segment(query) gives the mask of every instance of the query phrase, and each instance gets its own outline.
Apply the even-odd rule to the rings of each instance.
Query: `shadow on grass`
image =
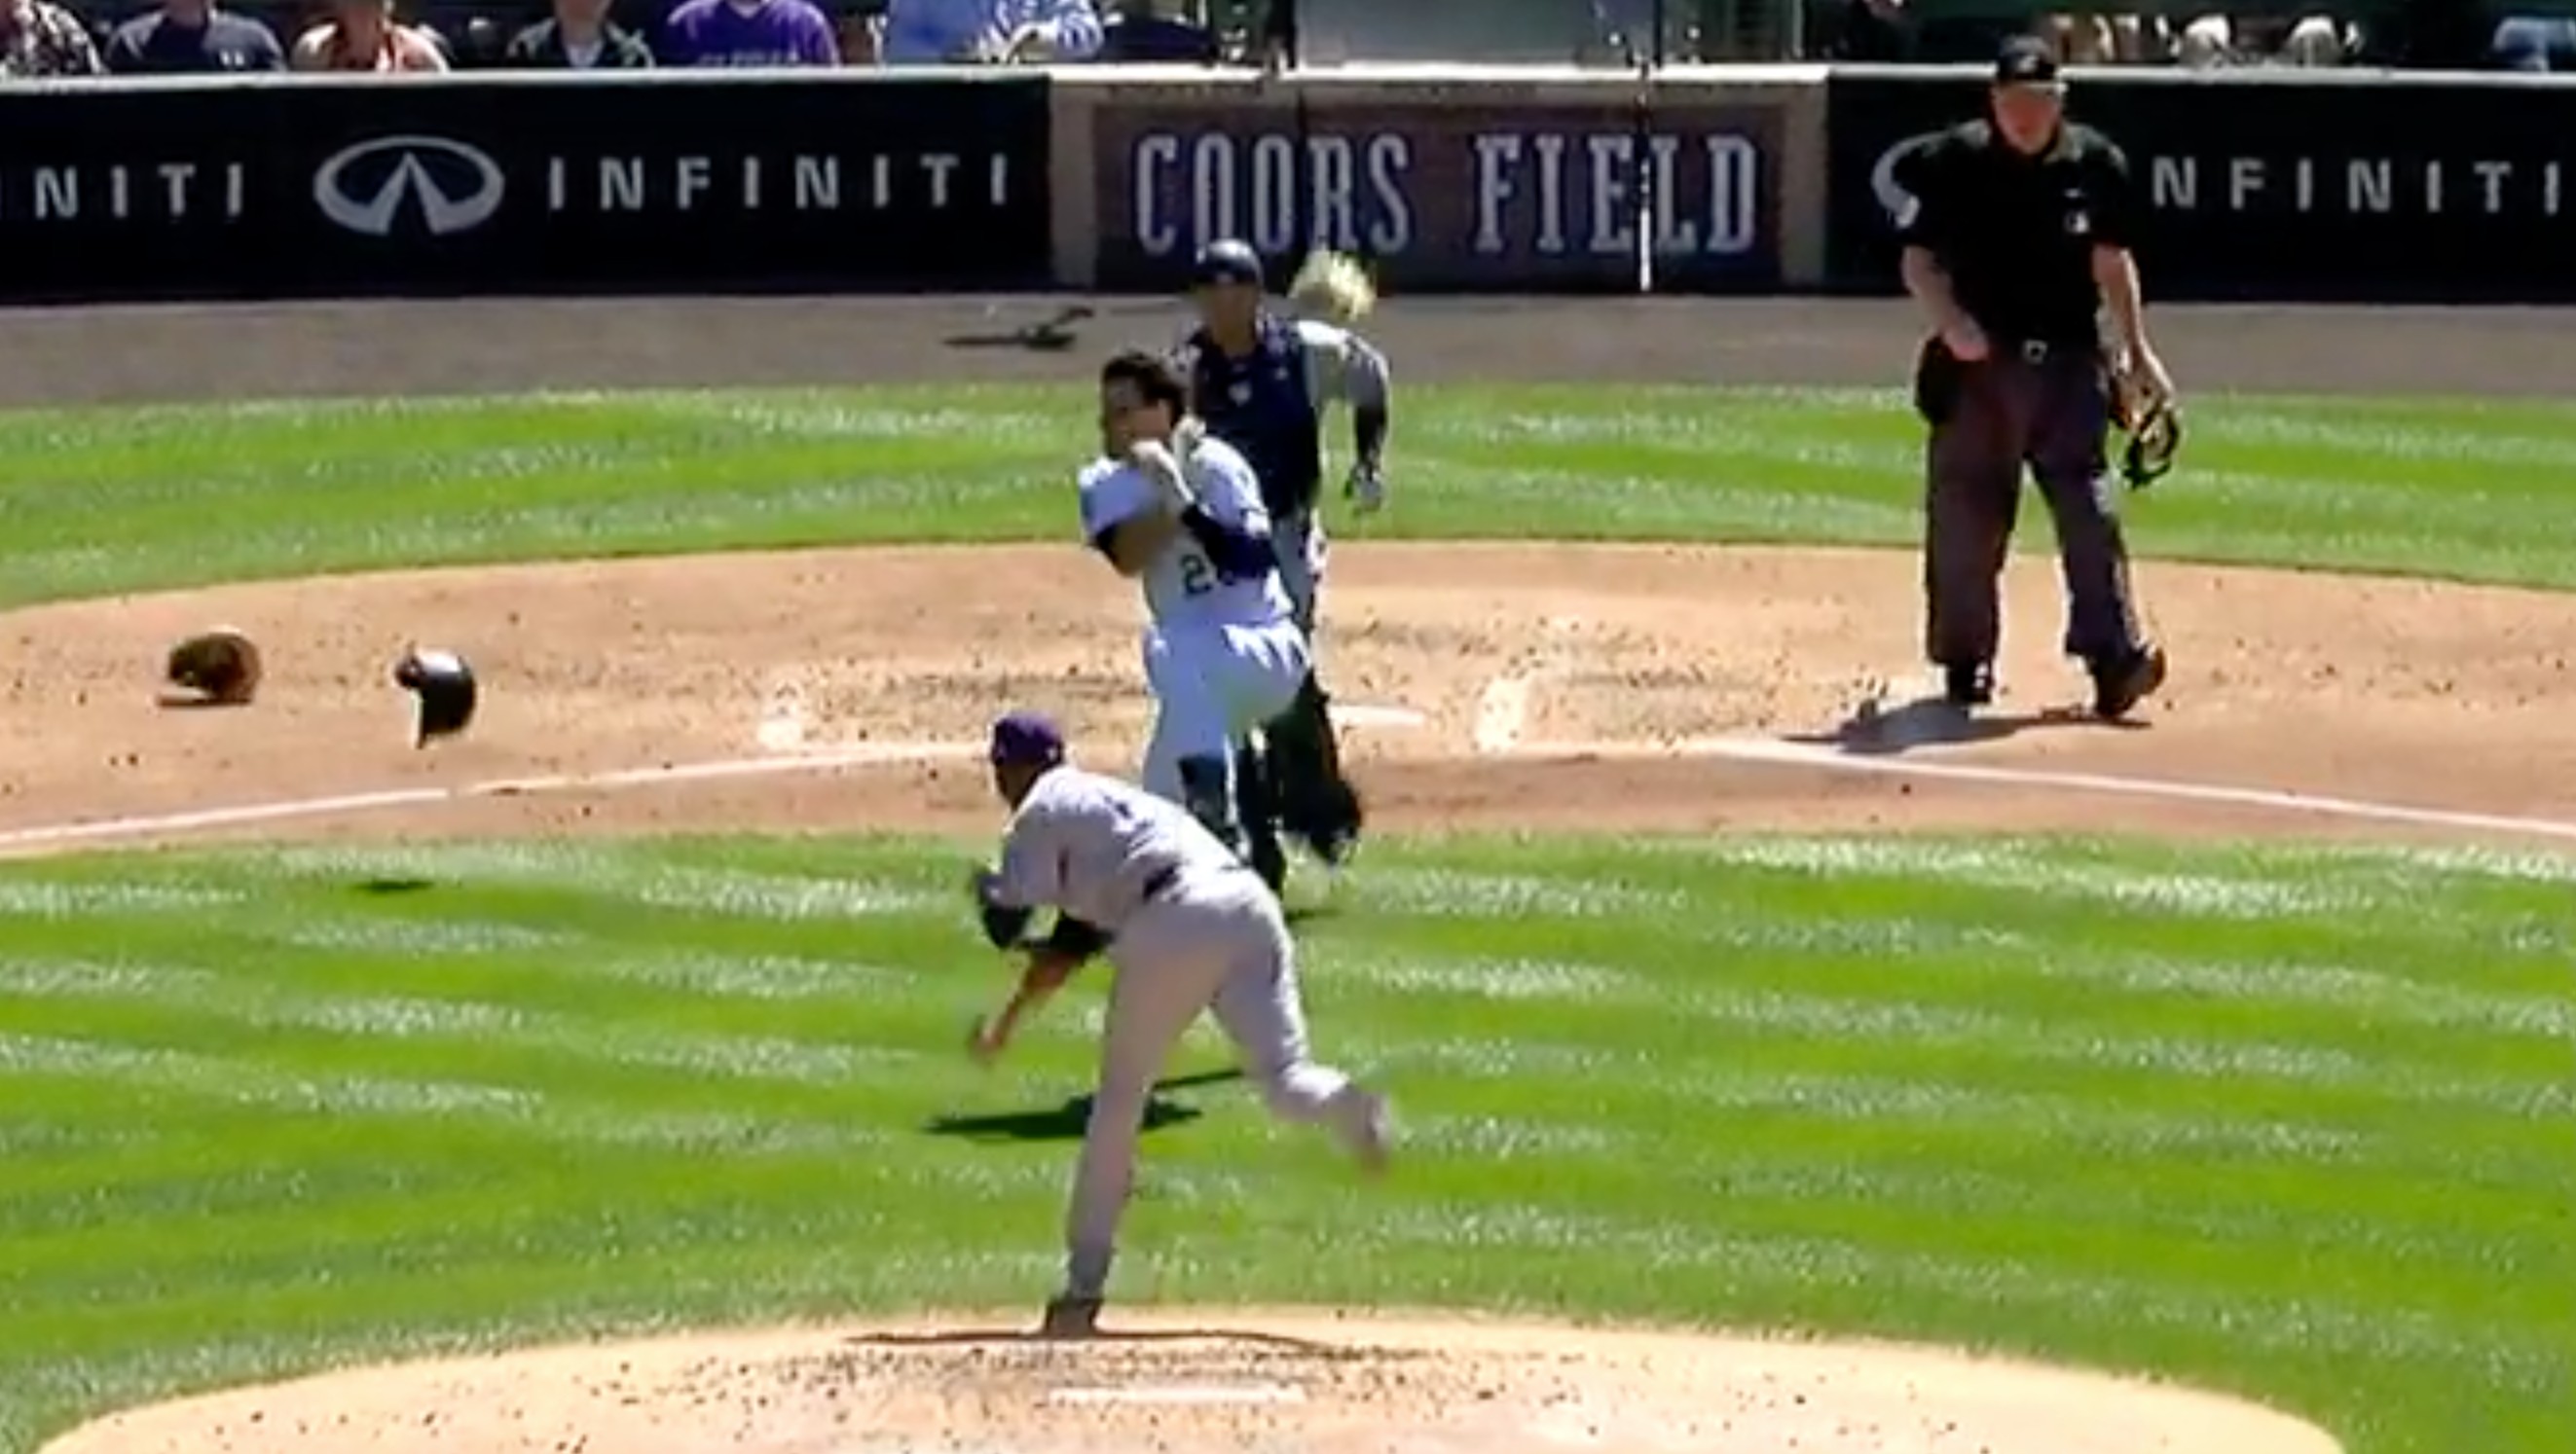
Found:
[[[923,1124],[924,1133],[982,1143],[1073,1141],[1084,1136],[1092,1106],[1091,1095],[1076,1096],[1053,1108],[979,1115],[953,1115],[936,1117]],[[1158,1080],[1146,1106],[1143,1129],[1150,1132],[1197,1120],[1203,1113],[1195,1107],[1162,1099],[1162,1093],[1241,1080],[1241,1070],[1230,1068]]]
[[[435,887],[433,880],[410,877],[381,877],[366,879],[351,886],[354,893],[371,896],[389,896],[422,892]]]

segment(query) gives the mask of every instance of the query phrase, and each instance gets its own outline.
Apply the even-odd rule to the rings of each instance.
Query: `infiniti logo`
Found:
[[[349,231],[375,237],[391,236],[408,203],[417,206],[421,224],[432,237],[467,231],[489,220],[498,209],[505,191],[504,175],[491,157],[477,148],[445,138],[422,135],[396,135],[354,144],[329,157],[316,172],[313,185],[315,202],[326,217]]]
[[[1919,206],[1917,199],[1897,181],[1896,171],[1905,157],[1937,140],[1940,133],[1932,132],[1906,137],[1888,147],[1878,159],[1871,172],[1871,185],[1874,196],[1894,224],[1900,228],[1910,225]]]

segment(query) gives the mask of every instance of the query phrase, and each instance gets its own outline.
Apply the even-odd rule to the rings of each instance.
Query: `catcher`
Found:
[[[2055,520],[2070,611],[2063,648],[2090,673],[2096,715],[2118,720],[2165,682],[2166,653],[2142,635],[2105,447],[2107,426],[2118,421],[2131,434],[2123,465],[2132,488],[2147,485],[2169,465],[2181,435],[2171,379],[2149,341],[2132,245],[2142,205],[2124,152],[2096,130],[2065,120],[2064,84],[2047,43],[2027,37],[2008,42],[1999,55],[1985,117],[1921,139],[1897,154],[1885,191],[1902,245],[1902,279],[1931,329],[1915,368],[1915,404],[1930,430],[1927,451],[1926,646],[1952,704],[1967,709],[1991,702],[2000,632],[2000,585],[2027,465]],[[2107,310],[2115,340],[2106,349],[2100,315]]]
[[[1192,273],[1192,298],[1201,322],[1181,346],[1191,385],[1193,413],[1253,466],[1271,522],[1273,546],[1295,620],[1312,645],[1328,545],[1318,512],[1324,475],[1323,414],[1333,399],[1348,402],[1352,421],[1352,459],[1343,490],[1356,512],[1373,513],[1386,501],[1381,465],[1390,423],[1391,380],[1385,355],[1347,327],[1374,306],[1374,291],[1355,261],[1330,252],[1313,255],[1291,285],[1299,303],[1330,318],[1285,318],[1266,307],[1264,263],[1248,243],[1226,238],[1201,250]],[[1248,828],[1256,865],[1275,888],[1284,881],[1285,857],[1267,831],[1274,818],[1328,865],[1345,861],[1362,828],[1360,803],[1341,771],[1337,736],[1319,676],[1309,676],[1292,711],[1255,751],[1238,752],[1238,815]]]
[[[1369,1172],[1384,1170],[1391,1136],[1386,1099],[1310,1057],[1292,941],[1278,901],[1232,851],[1183,809],[1127,783],[1070,766],[1059,729],[1037,713],[1013,712],[995,723],[988,752],[995,790],[1013,810],[998,869],[977,872],[972,887],[986,936],[997,948],[1025,950],[1026,968],[1008,1004],[972,1030],[968,1053],[988,1064],[1006,1048],[1020,1021],[1097,954],[1112,961],[1098,1085],[1076,1167],[1066,1225],[1067,1282],[1046,1307],[1042,1332],[1055,1337],[1093,1332],[1109,1275],[1150,1092],[1172,1047],[1201,1012],[1212,1012],[1274,1115],[1329,1128]],[[1023,939],[1036,908],[1059,910],[1052,934],[1042,942]]]

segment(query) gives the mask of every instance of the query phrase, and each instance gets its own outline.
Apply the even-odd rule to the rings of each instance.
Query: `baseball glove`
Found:
[[[2179,402],[2158,388],[2124,356],[2112,359],[2107,382],[2113,423],[2128,437],[2120,460],[2123,478],[2131,489],[2145,489],[2171,470],[2184,434]]]
[[[264,673],[259,648],[244,634],[235,628],[219,627],[190,636],[170,648],[164,673],[169,684],[201,694],[209,702],[240,706],[253,700]]]
[[[970,890],[985,935],[994,948],[1005,950],[1021,946],[1029,923],[1034,915],[1034,909],[1004,904],[997,899],[998,874],[991,869],[979,868],[970,877]]]
[[[1320,249],[1308,255],[1292,279],[1287,293],[1303,310],[1341,326],[1354,323],[1371,312],[1377,297],[1375,286],[1362,264],[1347,254]]]

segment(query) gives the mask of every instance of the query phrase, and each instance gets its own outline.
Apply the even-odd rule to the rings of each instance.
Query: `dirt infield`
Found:
[[[2139,728],[2070,721],[2081,683],[2056,656],[2058,588],[2045,562],[2016,564],[2004,701],[1973,726],[1915,703],[1914,561],[1897,553],[1551,546],[1361,546],[1335,553],[1323,647],[1379,823],[1391,827],[2131,828],[2178,833],[2324,831],[2576,839],[2576,748],[2553,718],[2576,613],[2539,594],[2146,564],[2139,575],[2176,673]],[[994,828],[973,738],[994,710],[1025,702],[1065,714],[1093,761],[1131,761],[1145,718],[1131,597],[1070,548],[883,550],[409,573],[48,606],[6,619],[12,663],[0,702],[0,854],[161,839],[700,828]],[[1049,1348],[987,1339],[890,1345],[807,1331],[345,1376],[116,1416],[57,1445],[62,1454],[333,1449],[972,1450],[1251,1449],[1291,1428],[1305,1450],[1637,1447],[1642,1417],[1671,1449],[2332,1451],[2315,1430],[2235,1404],[1907,1352],[1327,1320],[1262,1314],[1253,1330]],[[1114,344],[1170,337],[1170,308],[1099,299],[1072,352],[1031,352],[1008,341],[1066,299],[114,308],[1,317],[0,404],[526,389],[1074,376]],[[1375,328],[1407,381],[1496,376],[1889,385],[1911,348],[1911,322],[1893,303],[1769,301],[1737,304],[1398,303]],[[2205,309],[2167,314],[2167,352],[2189,388],[2559,394],[2576,386],[2565,316]],[[159,654],[181,634],[220,620],[244,626],[268,648],[270,677],[252,708],[179,712],[154,705]],[[474,732],[436,751],[414,751],[384,665],[411,639],[465,650],[490,687]]]
[[[707,1335],[361,1371],[162,1406],[104,1420],[47,1448],[47,1454],[560,1454],[577,1449],[612,1454],[1191,1454],[1292,1448],[1307,1454],[1540,1454],[1572,1448],[1705,1454],[1879,1454],[1954,1450],[1990,1454],[2336,1454],[2336,1443],[2307,1424],[2234,1400],[2136,1382],[1909,1348],[1837,1346],[1355,1313],[1202,1310],[1120,1320],[1111,1337],[1080,1343],[1023,1339],[991,1316],[878,1327]]]
[[[2460,815],[2576,816],[2576,775],[2545,703],[2576,635],[2576,615],[2532,595],[2145,566],[2141,584],[2177,671],[2142,732],[2066,724],[2081,683],[2052,650],[2058,608],[2045,564],[2019,565],[2003,710],[1970,729],[1919,708],[1911,559],[1901,554],[1350,547],[1336,553],[1324,645],[1335,685],[1357,707],[1354,749],[1388,826],[2100,827],[2576,836]],[[1014,554],[1013,608],[980,592],[994,565],[947,551],[394,576],[50,607],[11,618],[18,646],[0,721],[0,853],[149,836],[545,831],[648,826],[991,826],[990,806],[954,754],[993,709],[1023,698],[1073,717],[1095,761],[1132,761],[1142,720],[1131,601],[1075,552]],[[196,306],[10,314],[0,403],[618,386],[1074,377],[1113,345],[1170,338],[1178,314],[1159,300],[1014,298]],[[1425,300],[1395,303],[1372,325],[1409,381],[1511,376],[1888,384],[1913,329],[1901,304],[1850,300],[1611,302]],[[2195,308],[2164,316],[2168,352],[2194,389],[2554,391],[2576,387],[2566,316],[2535,311]],[[272,683],[248,712],[155,712],[151,671],[169,639],[229,619],[270,646]],[[492,685],[487,714],[467,741],[412,753],[383,665],[410,638],[465,650]],[[1013,331],[1078,303],[1094,311],[1062,353],[1011,346]],[[2360,813],[2318,812],[2284,793],[2362,798]],[[671,661],[697,662],[684,695],[670,689]],[[2067,774],[2119,776],[2128,785],[2069,784]]]

